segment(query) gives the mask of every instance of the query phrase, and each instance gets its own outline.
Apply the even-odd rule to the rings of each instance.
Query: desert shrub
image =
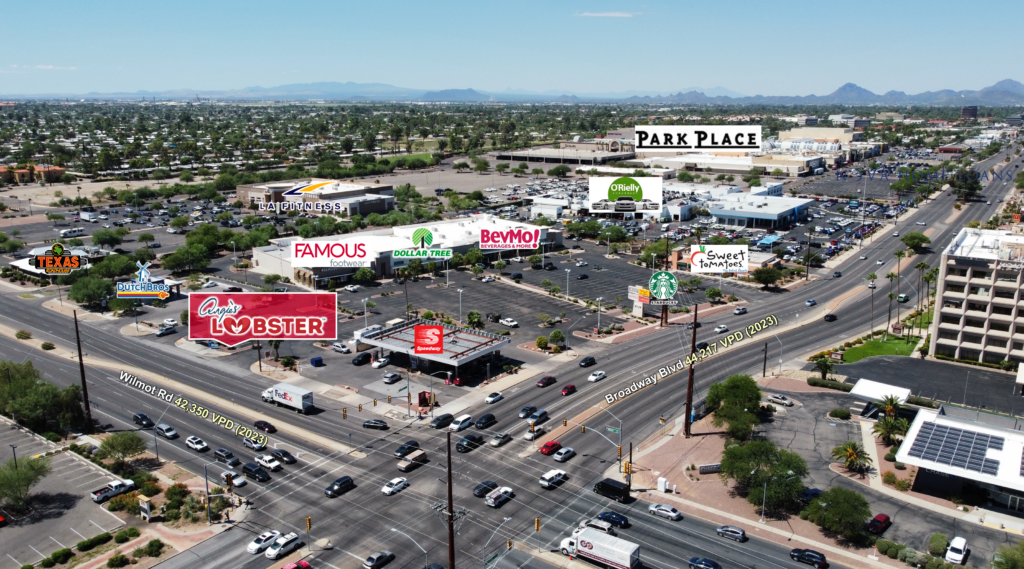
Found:
[[[433,312],[429,310],[427,310],[423,312],[422,317],[423,318],[427,320],[433,320],[434,316]]]
[[[164,547],[164,543],[159,539],[153,539],[148,542],[144,548],[145,555],[152,557],[159,557],[161,554]]]
[[[837,408],[830,411],[829,416],[835,418],[843,420],[849,420],[851,417],[851,412],[847,409]]]
[[[47,351],[55,349],[55,347],[53,343],[49,342],[45,342],[41,344],[41,349]]]
[[[56,443],[60,441],[60,437],[58,434],[51,432],[47,432],[42,435],[47,441]]]
[[[822,387],[847,392],[851,391],[853,388],[853,384],[841,383],[837,381],[823,381],[819,378],[812,377],[807,380],[808,385],[816,387]]]
[[[894,486],[898,491],[905,492],[909,490],[911,486],[911,482],[910,479],[900,479],[895,482]]]
[[[890,559],[897,559],[898,556],[902,548],[899,544],[895,544],[889,548],[886,554]]]
[[[898,560],[913,566],[917,564],[918,560],[918,555],[916,551],[908,547],[901,550],[898,555]]]
[[[128,557],[121,553],[117,553],[108,560],[106,566],[112,568],[117,568],[124,567],[130,564],[130,561]]]
[[[120,544],[126,543],[130,538],[126,530],[123,530],[116,533],[114,537],[115,543]]]
[[[26,340],[31,338],[32,336],[31,332],[24,330],[18,330],[16,333],[16,338],[20,340]]]
[[[928,564],[932,563],[934,559],[930,556],[926,554],[919,554],[918,563],[920,567],[924,569],[927,568]]]
[[[940,557],[944,556],[945,554],[948,541],[948,537],[941,533],[934,533],[929,537],[928,553],[933,556]]]
[[[64,548],[56,551],[51,554],[50,558],[56,563],[60,564],[65,563],[72,558],[75,554],[72,550],[68,548]]]
[[[805,520],[809,519],[809,512],[805,509],[806,510],[801,510],[799,514],[800,519]]]
[[[895,462],[896,452],[892,450],[891,450],[884,456],[884,460],[888,462]]]
[[[35,569],[35,566],[30,564],[26,564],[21,567],[21,569]]]
[[[146,481],[142,485],[140,490],[141,494],[147,497],[152,497],[157,495],[161,493],[161,488],[156,482],[152,481]]]
[[[168,501],[177,500],[182,500],[190,494],[190,491],[186,485],[181,483],[177,483],[165,489],[164,494]]]
[[[139,492],[136,491],[114,497],[108,503],[108,510],[113,511],[124,511],[129,514],[134,515],[139,515],[141,511],[138,501]]]
[[[79,542],[76,545],[76,549],[80,552],[88,551],[100,545],[102,545],[110,541],[113,537],[108,533],[105,532],[93,537]]]
[[[895,462],[894,464],[894,468],[898,470],[905,470],[906,468],[905,464],[904,464],[900,462]]]
[[[176,508],[168,508],[164,513],[163,517],[165,521],[171,521],[171,522],[180,520],[181,516],[180,509]]]
[[[56,566],[56,562],[51,559],[53,558],[44,558],[39,562],[40,567],[46,568],[50,568]]]
[[[892,472],[887,472],[883,474],[883,484],[894,485],[897,480],[896,474]]]
[[[140,536],[140,532],[137,528],[133,527],[128,527],[127,529],[123,530],[127,533],[130,538],[135,538]]]
[[[875,545],[877,549],[879,554],[883,555],[887,554],[888,549],[894,545],[893,542],[886,540],[880,539],[876,541]]]

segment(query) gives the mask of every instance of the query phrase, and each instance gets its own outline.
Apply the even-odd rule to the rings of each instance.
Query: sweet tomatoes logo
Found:
[[[414,327],[414,350],[416,354],[443,354],[443,337],[444,331],[442,326],[438,325],[418,325]]]
[[[540,237],[540,230],[512,229],[505,231],[493,231],[486,229],[481,229],[480,242],[480,250],[509,249],[535,249],[539,247]]]
[[[307,241],[292,241],[292,260],[295,265],[308,268],[317,267],[371,267],[371,262],[365,243],[348,241],[344,242],[336,241],[327,242]]]
[[[328,293],[190,293],[189,298],[189,340],[215,340],[230,347],[251,340],[337,340],[336,294]]]
[[[690,257],[691,272],[698,273],[748,273],[748,249],[746,245],[700,245],[697,250],[692,251]]]

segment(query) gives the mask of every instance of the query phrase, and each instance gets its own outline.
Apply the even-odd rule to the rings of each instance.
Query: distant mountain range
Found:
[[[235,90],[209,91],[182,89],[154,92],[148,91],[80,94],[62,93],[23,95],[16,94],[0,95],[4,99],[133,99],[184,100],[199,98],[219,100],[318,100],[341,101],[466,102],[515,102],[664,104],[755,105],[800,105],[823,104],[858,105],[925,105],[950,106],[973,105],[1001,106],[1024,105],[1024,84],[1008,78],[983,89],[958,91],[948,90],[932,91],[909,95],[901,91],[892,91],[879,95],[851,83],[847,83],[828,95],[786,96],[747,96],[721,87],[684,89],[669,95],[638,91],[611,93],[574,93],[558,91],[534,92],[508,89],[502,92],[477,91],[473,88],[432,91],[399,87],[379,83],[327,82],[292,84],[273,87],[251,87]]]

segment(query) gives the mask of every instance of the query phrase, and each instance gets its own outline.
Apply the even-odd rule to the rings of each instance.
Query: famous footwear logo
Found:
[[[539,247],[540,237],[540,230],[516,229],[511,229],[504,231],[493,231],[486,229],[481,229],[480,242],[480,250],[509,249],[535,249]]]
[[[700,245],[698,249],[691,251],[690,260],[690,272],[701,273],[748,273],[748,249],[746,245]]]
[[[414,327],[414,350],[416,354],[443,354],[443,342],[444,330],[442,326],[438,325],[418,325]]]
[[[431,231],[425,228],[417,228],[413,233],[411,239],[415,249],[402,249],[394,250],[392,254],[394,258],[404,258],[435,259],[444,260],[452,257],[453,253],[451,249],[432,249],[428,248],[434,243],[434,237]]]
[[[68,274],[73,271],[82,268],[81,257],[70,253],[59,243],[52,245],[51,250],[42,255],[37,255],[32,260],[32,265],[48,274]]]
[[[672,152],[683,150],[736,150],[755,151],[760,150],[762,127],[751,125],[709,126],[687,125],[636,125],[635,130],[635,148],[637,152],[662,150]]]
[[[648,211],[654,214],[660,212],[662,205],[663,179],[655,177],[622,177],[618,178],[604,177],[591,177],[589,181],[590,211],[598,213],[623,213],[627,212],[638,213]]]
[[[215,340],[228,346],[234,346],[249,340],[333,340],[337,338],[336,294],[330,293],[191,293],[189,297],[189,340]]]
[[[295,266],[308,267],[371,267],[371,260],[367,252],[366,244],[359,242],[336,242],[293,241],[292,246],[292,259]]]
[[[137,273],[137,278],[127,283],[117,283],[116,290],[116,294],[117,298],[143,301],[146,300],[164,300],[170,296],[170,288],[168,284],[150,282],[150,272],[147,268],[152,264],[148,262],[144,265],[137,261],[136,264],[140,270]]]

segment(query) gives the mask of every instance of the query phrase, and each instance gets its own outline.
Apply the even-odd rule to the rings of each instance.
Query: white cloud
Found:
[[[71,66],[59,66],[47,64],[24,65],[13,64],[9,66],[14,69],[33,70],[44,70],[48,71],[52,70],[61,71],[72,71],[77,70],[77,67]]]
[[[633,17],[634,13],[626,12],[584,12],[584,13],[577,14],[582,17],[600,17],[623,18],[629,18]]]

